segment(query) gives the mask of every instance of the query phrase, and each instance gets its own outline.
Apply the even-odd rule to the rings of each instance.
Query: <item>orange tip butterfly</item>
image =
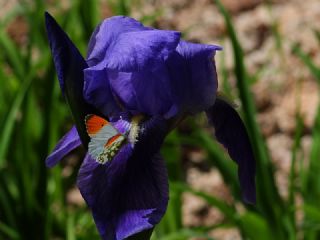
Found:
[[[104,164],[112,159],[119,151],[122,144],[126,141],[126,137],[123,135],[105,119],[96,115],[90,114],[85,117],[85,121],[87,132],[91,139],[88,146],[88,151],[89,155],[93,157],[99,164]]]

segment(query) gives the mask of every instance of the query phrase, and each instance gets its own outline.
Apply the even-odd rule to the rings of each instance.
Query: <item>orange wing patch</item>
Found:
[[[85,120],[87,131],[89,135],[94,135],[99,132],[102,127],[109,124],[109,122],[103,118],[96,115],[91,114],[86,116]]]
[[[118,134],[110,138],[105,145],[105,147],[107,147],[111,145],[112,145],[112,143],[116,141],[120,136],[122,136],[119,132]]]

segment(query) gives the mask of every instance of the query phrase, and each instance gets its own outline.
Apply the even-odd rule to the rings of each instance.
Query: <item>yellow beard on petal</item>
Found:
[[[143,115],[135,115],[137,116],[133,116],[131,120],[131,126],[130,131],[128,136],[129,140],[129,141],[133,146],[137,141],[137,139],[139,134],[140,128],[139,124],[143,119],[144,118]]]

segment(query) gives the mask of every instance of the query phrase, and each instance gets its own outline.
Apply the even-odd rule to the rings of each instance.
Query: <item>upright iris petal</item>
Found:
[[[91,66],[96,65],[103,60],[108,49],[110,45],[116,42],[118,36],[123,33],[129,32],[133,32],[151,29],[142,25],[141,23],[132,18],[121,16],[116,16],[105,20],[97,26],[91,37],[88,47],[87,60],[88,65]]]
[[[91,104],[95,106],[99,109],[102,114],[106,116],[110,116],[119,112],[121,112],[121,107],[117,103],[110,85],[110,81],[105,81],[105,78],[108,78],[108,74],[105,68],[100,69],[97,67],[90,68],[84,69],[84,78],[85,76],[83,91],[83,96],[86,101]]]
[[[77,183],[81,193],[92,212],[98,230],[103,240],[118,240],[129,239],[149,240],[154,227],[161,219],[166,211],[168,200],[168,177],[164,162],[159,152],[161,145],[169,131],[174,127],[188,114],[195,114],[205,110],[211,124],[216,128],[216,137],[227,149],[230,155],[239,166],[239,178],[245,201],[255,203],[254,160],[250,143],[244,126],[236,111],[224,101],[216,98],[217,80],[214,58],[216,50],[221,50],[219,46],[189,43],[180,39],[180,33],[173,31],[159,30],[143,26],[140,22],[128,17],[118,16],[104,20],[96,29],[91,37],[86,61],[71,41],[50,15],[46,13],[46,26],[52,53],[61,87],[64,92],[74,118],[75,125],[67,135],[62,138],[46,161],[49,167],[53,166],[62,158],[82,143],[88,151],[79,171]]]
[[[180,32],[158,30],[144,27],[139,23],[130,18],[114,17],[101,23],[91,38],[88,60],[90,67],[85,70],[85,82],[92,88],[85,88],[84,96],[100,96],[99,101],[103,99],[107,103],[109,94],[104,95],[105,90],[110,88],[114,97],[118,100],[120,105],[134,114],[141,113],[149,115],[162,115],[168,119],[184,112],[195,113],[202,111],[213,105],[215,99],[217,87],[217,78],[213,59],[216,50],[222,49],[213,45],[195,44],[180,40]],[[93,103],[93,98],[87,97],[88,102]],[[90,77],[94,75],[95,81]],[[121,27],[123,31],[119,31]],[[92,61],[94,59],[100,61]]]
[[[214,104],[217,88],[218,87],[216,71],[214,62],[214,58],[216,50],[221,50],[221,47],[212,45],[198,44],[191,43],[184,41],[180,41],[179,45],[177,46],[176,53],[170,57],[167,64],[172,78],[171,84],[173,89],[175,101],[182,111],[185,111],[191,113],[197,113],[205,110]]]
[[[93,86],[97,85],[105,87],[109,85],[120,102],[125,108],[134,112],[144,113],[150,115],[157,114],[164,115],[172,109],[173,102],[170,83],[170,78],[165,61],[175,50],[180,40],[180,33],[172,31],[150,30],[144,30],[133,32],[126,32],[119,34],[116,40],[117,44],[110,43],[108,48],[105,53],[105,57],[96,65],[85,70],[85,82],[93,82],[90,78],[91,75],[96,75],[95,82],[90,84]],[[85,96],[94,95],[91,88],[85,90]],[[102,87],[98,93],[94,92],[96,96],[104,96]],[[146,88],[146,82],[149,87]]]

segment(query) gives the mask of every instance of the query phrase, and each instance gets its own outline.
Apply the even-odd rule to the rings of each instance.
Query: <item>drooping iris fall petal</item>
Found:
[[[76,148],[81,145],[81,141],[79,137],[78,133],[74,125],[69,132],[61,139],[53,150],[51,154],[47,157],[46,162],[47,167],[52,167],[56,165],[60,160],[70,152]]]
[[[238,165],[238,174],[244,200],[248,203],[256,203],[255,180],[255,162],[253,153],[250,141],[245,127],[241,119],[238,114],[233,108],[233,107],[221,98],[217,98],[214,105],[206,111],[206,113],[210,123],[214,126],[215,130],[215,134],[218,141],[223,144],[226,149],[227,149],[230,156]]]
[[[168,198],[168,183],[167,174],[163,159],[159,155],[158,151],[167,132],[168,128],[166,121],[162,118],[154,117],[141,125],[145,130],[141,133],[135,146],[132,149],[131,144],[124,145],[112,161],[104,165],[99,164],[89,156],[86,157],[80,169],[78,179],[78,186],[82,195],[91,209],[98,229],[102,237],[107,240],[112,239],[120,240],[139,233],[153,228],[160,220],[164,214],[167,206]]]
[[[206,109],[214,103],[216,97],[216,93],[218,85],[217,76],[214,59],[215,52],[222,49],[221,47],[213,45],[197,44],[184,41],[181,41],[177,48],[177,52],[181,55],[186,66],[187,71],[186,71],[189,76],[188,81],[180,80],[179,87],[183,89],[183,91],[179,99],[188,110],[192,113],[197,113],[202,111]],[[178,88],[174,90],[179,91]]]

